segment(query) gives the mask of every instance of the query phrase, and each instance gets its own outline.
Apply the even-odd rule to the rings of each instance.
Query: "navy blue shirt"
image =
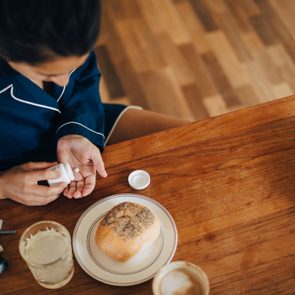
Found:
[[[56,148],[57,140],[63,136],[71,134],[76,134],[81,135],[87,138],[102,150],[104,146],[104,109],[100,99],[98,87],[100,78],[100,73],[97,67],[95,55],[92,51],[83,65],[70,73],[68,82],[65,87],[61,87],[54,84],[49,94],[27,78],[11,68],[5,61],[0,60],[0,171],[24,163],[31,161],[52,161],[56,160]]]

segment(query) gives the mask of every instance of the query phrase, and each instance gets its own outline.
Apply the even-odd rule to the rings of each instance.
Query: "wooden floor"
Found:
[[[101,36],[96,51],[104,79],[101,84],[101,92],[104,101],[141,105],[144,108],[177,116],[182,118],[195,120],[223,113],[290,95],[295,93],[295,0],[103,0],[103,18]]]

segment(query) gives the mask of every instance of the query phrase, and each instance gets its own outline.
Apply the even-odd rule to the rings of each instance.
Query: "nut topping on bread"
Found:
[[[114,207],[114,208],[106,214],[102,221],[102,226],[110,226],[114,231],[117,235],[124,239],[134,239],[139,235],[148,227],[153,223],[155,219],[151,212],[146,207],[140,206],[136,204],[128,202],[124,202]]]
[[[126,261],[132,257],[145,247],[150,245],[156,241],[160,234],[161,227],[159,221],[147,207],[136,203],[128,202],[123,202],[113,207],[100,221],[97,228],[95,239],[97,245],[100,250],[113,259],[122,262]]]

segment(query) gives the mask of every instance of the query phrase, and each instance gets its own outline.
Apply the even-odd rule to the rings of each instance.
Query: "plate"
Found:
[[[73,248],[74,254],[81,268],[89,275],[97,280],[110,285],[123,286],[129,286],[139,284],[152,278],[160,268],[171,261],[175,253],[178,240],[178,236],[175,222],[169,213],[161,204],[150,198],[135,194],[119,194],[110,196],[100,200],[86,210],[79,219],[75,227],[73,235]],[[96,230],[99,222],[110,209],[121,202],[133,202],[145,206],[157,217],[160,222],[161,226],[160,234],[157,240],[153,243],[144,247],[134,256],[126,262],[117,262],[106,255],[96,246],[95,239]]]

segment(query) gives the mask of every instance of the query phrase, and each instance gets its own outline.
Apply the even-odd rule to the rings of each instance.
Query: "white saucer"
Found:
[[[76,258],[79,264],[86,273],[97,280],[110,285],[125,286],[135,285],[151,279],[157,272],[160,268],[170,262],[175,254],[178,238],[176,226],[170,214],[161,204],[150,198],[135,194],[118,194],[102,199],[95,203],[85,211],[79,219],[75,227],[73,235],[73,250]],[[161,224],[161,234],[153,244],[146,247],[126,262],[121,263],[113,260],[103,253],[96,245],[94,239],[99,220],[113,207],[118,204],[126,201],[140,204],[146,206],[159,220]]]

